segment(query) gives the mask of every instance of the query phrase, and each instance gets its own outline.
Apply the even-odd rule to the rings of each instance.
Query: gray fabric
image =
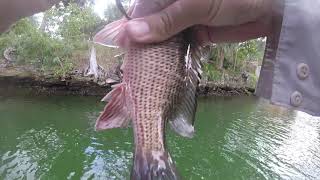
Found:
[[[295,108],[313,115],[320,116],[320,10],[320,1],[306,0],[285,0],[284,3],[282,28],[274,27],[275,31],[274,35],[272,37],[268,37],[268,42],[260,78],[258,84],[256,93],[257,95],[271,100],[271,103],[285,106]],[[302,76],[303,72],[300,67],[305,65],[307,65],[309,72],[308,77]],[[279,39],[277,36],[277,29],[281,30]]]

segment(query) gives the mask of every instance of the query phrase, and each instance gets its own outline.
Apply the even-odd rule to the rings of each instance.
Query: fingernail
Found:
[[[138,37],[142,37],[146,35],[150,30],[149,26],[146,22],[142,21],[136,21],[132,20],[134,21],[129,21],[127,25],[127,29],[131,34],[132,35]]]

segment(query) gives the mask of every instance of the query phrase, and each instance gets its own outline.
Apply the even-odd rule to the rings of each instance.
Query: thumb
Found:
[[[29,6],[33,7],[34,11],[35,13],[36,11],[36,13],[45,11],[49,9],[55,5],[57,5],[61,2],[64,2],[61,0],[28,0],[29,2],[28,6]]]
[[[128,22],[125,26],[125,31],[130,40],[137,42],[146,43],[163,41],[185,29],[186,28],[191,26],[206,18],[202,18],[205,13],[201,12],[204,8],[207,9],[209,1],[179,0],[172,4],[168,7],[161,11],[152,15],[146,17],[134,19]]]

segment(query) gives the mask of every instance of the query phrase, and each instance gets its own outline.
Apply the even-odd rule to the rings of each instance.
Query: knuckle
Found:
[[[207,23],[211,24],[214,20],[216,16],[219,11],[223,0],[204,0],[204,4],[206,9],[205,14],[206,20],[207,18]]]
[[[236,3],[238,11],[242,13],[257,14],[259,14],[263,8],[264,2],[263,4],[264,0],[244,0],[246,1],[241,1]]]
[[[255,20],[263,15],[265,12],[264,7],[265,9],[265,3],[263,3],[267,1],[263,0],[252,0],[254,1],[247,2],[247,9],[244,10],[247,10],[249,13],[249,17],[253,20]]]
[[[166,36],[171,35],[171,34],[173,31],[174,26],[173,25],[173,19],[169,14],[168,12],[164,11],[162,13],[161,11],[160,18],[160,25],[164,28],[159,28],[159,33],[164,36]]]

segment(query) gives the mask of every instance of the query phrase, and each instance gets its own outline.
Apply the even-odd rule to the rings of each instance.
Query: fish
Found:
[[[167,124],[179,135],[190,138],[195,134],[194,125],[197,102],[197,91],[201,76],[201,46],[196,43],[192,38],[192,27],[162,42],[146,44],[141,44],[125,49],[125,54],[123,63],[121,67],[122,73],[122,79],[121,83],[114,85],[113,90],[106,95],[102,100],[108,103],[98,118],[96,124],[96,130],[102,130],[127,127],[131,124],[134,134],[134,149],[133,166],[131,172],[131,180],[152,180],[156,179],[167,180],[176,180],[181,178],[167,149],[165,141],[165,135]],[[94,42],[105,46],[116,47],[115,40],[119,32],[122,30],[124,23],[131,19],[149,15],[162,9],[175,2],[175,0],[136,0],[129,8],[128,13],[130,18],[123,18],[107,25],[95,35]]]

